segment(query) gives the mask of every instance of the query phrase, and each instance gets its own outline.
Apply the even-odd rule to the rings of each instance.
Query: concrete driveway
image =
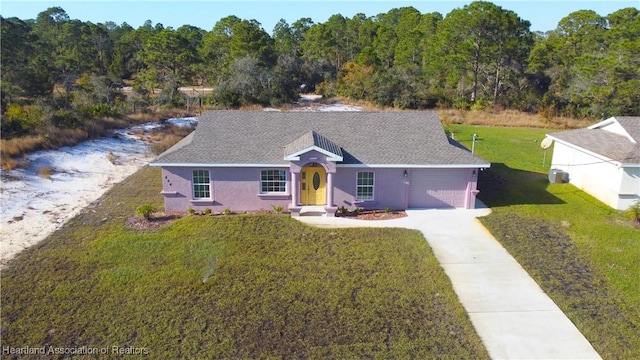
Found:
[[[296,219],[308,224],[321,227],[399,227],[419,230],[423,233],[439,262],[450,279],[454,289],[490,355],[494,359],[602,359],[599,355],[575,326],[518,263],[482,225],[476,218],[490,214],[490,209],[481,208],[473,210],[406,210],[408,217],[391,220],[358,220],[343,218],[311,217],[300,217]]]

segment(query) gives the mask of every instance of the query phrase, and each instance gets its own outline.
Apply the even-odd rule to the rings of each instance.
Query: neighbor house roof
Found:
[[[614,117],[584,129],[570,130],[556,133],[548,134],[549,137],[574,145],[586,150],[622,164],[640,164],[640,117]],[[614,122],[619,124],[628,136],[613,131],[607,130],[607,126]]]
[[[288,165],[287,156],[313,146],[343,157],[338,166],[396,166],[489,167],[488,163],[453,142],[447,137],[435,112],[274,112],[252,111],[206,111],[201,115],[196,129],[192,135],[156,158],[151,164],[157,166],[217,166]]]
[[[635,141],[636,143],[640,143],[640,117],[624,116],[617,116],[613,118],[625,129],[625,130]]]

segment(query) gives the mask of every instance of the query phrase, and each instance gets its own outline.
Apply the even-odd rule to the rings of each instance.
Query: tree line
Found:
[[[349,19],[337,13],[323,23],[314,23],[311,18],[302,18],[290,24],[280,19],[270,36],[257,21],[228,16],[218,21],[210,32],[187,24],[176,29],[147,21],[136,29],[127,24],[85,22],[71,19],[61,7],[53,7],[39,13],[36,19],[1,18],[2,38],[2,128],[4,135],[24,133],[44,122],[61,127],[74,127],[86,117],[115,114],[139,106],[154,105],[183,106],[188,99],[177,89],[181,86],[202,85],[215,89],[202,100],[214,106],[235,107],[249,104],[278,105],[296,100],[300,92],[314,92],[328,96],[337,95],[391,107],[411,109],[438,108],[482,109],[488,106],[563,116],[601,118],[613,115],[640,114],[640,10],[626,7],[604,17],[590,10],[575,11],[563,18],[554,30],[543,33],[530,31],[530,23],[514,12],[484,1],[478,1],[453,10],[445,16],[436,12],[422,14],[413,7],[396,8],[374,16],[358,14]],[[122,90],[126,84],[132,87],[126,94]]]

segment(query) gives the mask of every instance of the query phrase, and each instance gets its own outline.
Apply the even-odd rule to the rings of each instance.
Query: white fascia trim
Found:
[[[613,123],[617,123],[617,119],[616,121],[615,117],[610,117],[610,118],[603,120],[597,123],[587,127],[589,129],[596,129]]]
[[[336,167],[351,168],[474,168],[490,168],[491,164],[489,162],[484,164],[427,164],[423,165],[409,164],[336,164]],[[240,168],[244,167],[251,168],[289,168],[291,164],[214,164],[192,163],[151,163],[150,166],[157,167],[196,167],[200,168],[217,167],[225,167]]]
[[[410,168],[451,168],[474,168],[472,169],[481,168],[490,168],[490,162],[485,164],[426,164],[422,165],[410,164],[337,164],[336,167],[351,168]]]
[[[244,167],[249,168],[288,168],[291,166],[288,164],[256,164],[252,163],[240,164],[235,163],[229,164],[219,164],[213,163],[209,164],[205,163],[150,163],[149,166],[160,167],[196,167],[200,168],[217,167],[227,167],[240,168]]]
[[[317,151],[327,156],[327,161],[339,162],[343,161],[343,157],[316,146],[312,146],[307,148],[291,154],[284,157],[284,160],[289,161],[300,161],[300,155],[306,153],[310,151]]]
[[[622,164],[618,161],[614,160],[602,155],[583,148],[572,143],[562,140],[556,138],[551,135],[546,135],[551,138],[555,141],[573,149],[577,150],[594,157],[601,160],[603,162],[607,162],[618,166],[619,168]],[[571,164],[574,166],[578,165],[582,166],[584,164]],[[552,165],[553,167],[553,162]]]

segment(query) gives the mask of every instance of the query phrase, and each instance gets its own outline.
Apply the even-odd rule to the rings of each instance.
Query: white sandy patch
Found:
[[[89,141],[72,147],[66,147],[53,151],[39,151],[29,155],[27,167],[2,173],[2,183],[0,187],[0,267],[20,251],[39,242],[80,212],[86,206],[100,197],[113,185],[123,180],[153,159],[149,144],[139,139],[135,134],[160,126],[155,123],[137,125],[129,129],[116,131],[113,137]],[[168,122],[180,125],[189,125],[195,122],[195,118],[169,119]],[[41,174],[41,169],[49,169],[51,176],[47,178]]]
[[[297,103],[298,107],[286,111],[292,112],[315,111],[326,111],[330,112],[351,111],[362,111],[362,107],[356,106],[348,105],[337,102],[331,104],[327,104],[317,103],[316,101],[322,98],[322,95],[310,94],[302,94],[300,97],[300,102]],[[265,108],[264,111],[281,111],[281,110],[274,108]]]

